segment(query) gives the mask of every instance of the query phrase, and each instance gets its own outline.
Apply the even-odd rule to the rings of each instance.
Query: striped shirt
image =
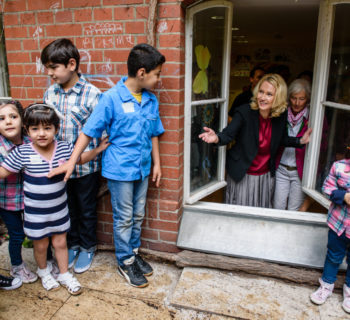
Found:
[[[23,197],[23,181],[22,174],[17,174],[13,173],[5,179],[0,179],[0,208],[10,211],[18,211],[23,210],[24,206]],[[1,135],[0,136],[0,163],[2,163],[8,155],[16,146],[10,141]],[[30,142],[29,138],[26,136],[23,137],[23,142],[26,143]]]
[[[322,189],[325,194],[330,197],[334,191],[339,190],[345,190],[346,192],[350,192],[350,159],[345,159],[338,161],[334,162],[328,175],[324,182]],[[341,205],[332,202],[329,208],[327,222],[329,227],[340,236],[345,230],[347,236],[345,237],[350,238],[350,208],[345,202]]]
[[[64,141],[55,141],[55,148],[50,160],[46,159],[35,150],[32,143],[22,145],[14,149],[5,160],[2,165],[6,169],[12,172],[18,172],[23,170],[24,206],[24,233],[31,239],[36,240],[48,237],[52,235],[67,232],[70,227],[70,222],[67,203],[66,185],[63,179],[63,174],[50,179],[46,177],[48,172],[62,164],[70,158],[73,148],[72,144]]]
[[[58,140],[67,141],[74,145],[85,123],[94,109],[98,102],[101,94],[100,90],[85,80],[84,76],[80,76],[79,81],[70,89],[66,93],[60,85],[55,83],[49,87],[44,96],[44,102],[54,106],[64,116],[64,120],[60,120],[60,127],[57,136]],[[77,165],[75,170],[72,175],[71,178],[81,177],[97,171],[100,169],[100,155],[97,158],[83,165]],[[99,143],[99,139],[92,139],[85,151],[91,150],[97,147]]]

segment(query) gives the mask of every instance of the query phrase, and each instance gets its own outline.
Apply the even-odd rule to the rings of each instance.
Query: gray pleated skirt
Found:
[[[268,208],[272,208],[272,204],[274,192],[275,179],[271,175],[269,171],[268,173],[261,175],[252,175],[246,174],[242,180],[237,183],[227,174],[227,179],[226,196],[225,203],[230,204]]]

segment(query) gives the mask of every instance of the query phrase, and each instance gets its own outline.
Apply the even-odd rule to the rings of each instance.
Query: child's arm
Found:
[[[81,133],[76,143],[72,154],[69,160],[58,168],[56,168],[49,172],[47,176],[50,178],[56,175],[60,174],[65,173],[64,181],[67,181],[71,175],[75,168],[75,166],[80,156],[87,146],[92,138],[88,136],[83,133]]]
[[[152,138],[152,152],[153,168],[153,172],[152,181],[155,182],[156,182],[156,187],[159,187],[160,183],[161,175],[160,158],[159,149],[159,140],[157,136]]]
[[[97,155],[105,150],[110,144],[108,141],[108,138],[110,137],[106,137],[102,139],[98,147],[96,147],[96,148],[82,153],[79,160],[78,160],[77,164],[83,164],[92,160],[96,158]]]
[[[4,179],[8,177],[9,175],[13,173],[13,172],[10,171],[1,166],[0,169],[0,179]]]

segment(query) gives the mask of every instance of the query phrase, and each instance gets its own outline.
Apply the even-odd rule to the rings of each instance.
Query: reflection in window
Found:
[[[329,80],[327,96],[327,100],[330,101],[343,104],[350,104],[350,31],[350,4],[339,4],[335,6],[335,21],[334,26],[332,47],[329,74]]]
[[[317,172],[316,190],[321,192],[322,185],[334,161],[344,159],[344,153],[346,145],[345,141],[350,137],[350,106],[349,111],[327,107],[326,106],[325,112],[320,150],[320,154]]]

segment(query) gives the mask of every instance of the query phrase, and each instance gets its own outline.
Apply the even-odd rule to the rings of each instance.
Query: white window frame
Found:
[[[233,5],[230,1],[214,0],[195,5],[187,11],[186,18],[186,32],[185,83],[185,106],[184,149],[184,204],[192,204],[212,193],[226,186],[225,175],[225,165],[226,147],[220,147],[218,157],[218,180],[205,185],[191,194],[190,189],[190,176],[191,127],[191,111],[193,106],[212,103],[222,103],[219,127],[220,130],[227,125],[227,113],[229,97],[230,63],[232,24],[232,19]],[[224,42],[221,88],[221,97],[216,99],[211,99],[192,102],[192,86],[193,38],[193,18],[196,13],[215,7],[226,7]]]
[[[7,64],[6,56],[6,52],[4,44],[4,31],[3,20],[3,16],[0,12],[0,37],[1,35],[0,44],[0,99],[9,99],[9,97],[7,97],[8,93],[8,86],[7,67],[6,62]]]
[[[350,0],[322,0],[320,6],[318,25],[318,31],[316,45],[316,50],[314,68],[314,79],[312,88],[312,92],[310,104],[310,127],[314,129],[311,136],[311,140],[307,148],[304,164],[303,185],[303,191],[322,205],[328,209],[330,201],[322,194],[315,189],[320,148],[322,135],[324,112],[326,106],[337,109],[350,110],[350,105],[335,103],[326,101],[330,56],[332,48],[332,41],[334,22],[334,12],[336,4],[350,4]]]

